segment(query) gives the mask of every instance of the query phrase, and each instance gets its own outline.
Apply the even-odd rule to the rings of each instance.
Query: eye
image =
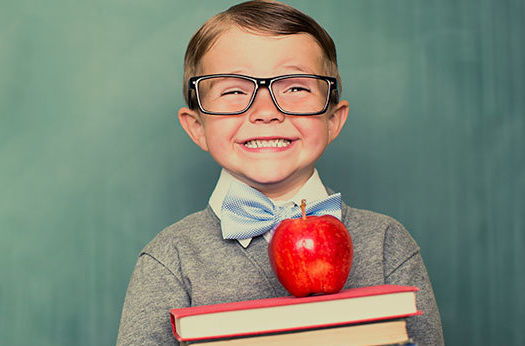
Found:
[[[301,92],[308,93],[312,91],[310,89],[303,86],[298,86],[299,85],[295,86],[291,86],[284,90],[284,93],[299,93]]]
[[[311,91],[307,88],[300,86],[292,86],[294,87],[290,87],[287,91],[288,92],[298,92],[302,91],[309,92]]]
[[[244,90],[240,90],[236,89],[238,90],[233,90],[223,91],[221,94],[221,96],[234,95],[246,95],[246,92],[242,91]]]

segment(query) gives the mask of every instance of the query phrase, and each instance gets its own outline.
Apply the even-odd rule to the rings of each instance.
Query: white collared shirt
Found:
[[[301,204],[301,200],[304,199],[313,201],[326,198],[329,196],[324,185],[319,176],[318,172],[315,168],[312,175],[299,191],[288,201],[272,201],[275,205],[280,206],[291,203],[293,203],[297,206]],[[223,201],[229,189],[232,182],[237,179],[226,170],[222,169],[221,173],[215,188],[210,197],[209,204],[212,209],[219,219],[221,219],[222,213],[222,207]],[[239,243],[245,248],[250,244],[252,238],[246,239],[238,239]],[[271,230],[263,235],[268,242],[271,238]]]

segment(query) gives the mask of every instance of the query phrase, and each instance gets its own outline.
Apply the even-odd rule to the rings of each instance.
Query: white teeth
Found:
[[[290,140],[282,139],[277,139],[275,140],[254,140],[246,141],[244,145],[248,148],[269,148],[286,147],[290,145],[291,141]]]

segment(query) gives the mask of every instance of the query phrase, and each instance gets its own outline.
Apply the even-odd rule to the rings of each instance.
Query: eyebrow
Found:
[[[288,64],[283,64],[278,67],[280,67],[285,69],[296,70],[303,73],[310,74],[319,74],[311,68],[305,65],[301,64],[290,63]],[[246,70],[242,69],[236,69],[226,72],[228,74],[237,74],[249,76],[254,76]],[[288,73],[283,73],[286,74],[290,74]],[[273,75],[276,76],[278,75]]]
[[[307,66],[300,64],[285,64],[281,66],[287,69],[292,69],[300,71],[304,73],[311,74],[316,74],[316,72],[312,69]]]

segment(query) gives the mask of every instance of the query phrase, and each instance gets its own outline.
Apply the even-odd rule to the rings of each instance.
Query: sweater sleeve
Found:
[[[173,307],[190,305],[189,298],[181,279],[158,260],[147,253],[142,253],[139,257],[128,287],[123,307],[117,341],[117,345],[178,345],[171,331],[169,311]]]
[[[440,317],[431,284],[424,264],[420,253],[420,249],[404,227],[395,221],[388,229],[385,234],[384,249],[384,257],[385,283],[391,284],[417,286],[419,290],[416,295],[418,309],[423,311],[422,315],[411,317],[407,319],[407,327],[409,335],[414,339],[418,346],[425,346],[423,345],[435,346],[444,345],[443,335]]]

